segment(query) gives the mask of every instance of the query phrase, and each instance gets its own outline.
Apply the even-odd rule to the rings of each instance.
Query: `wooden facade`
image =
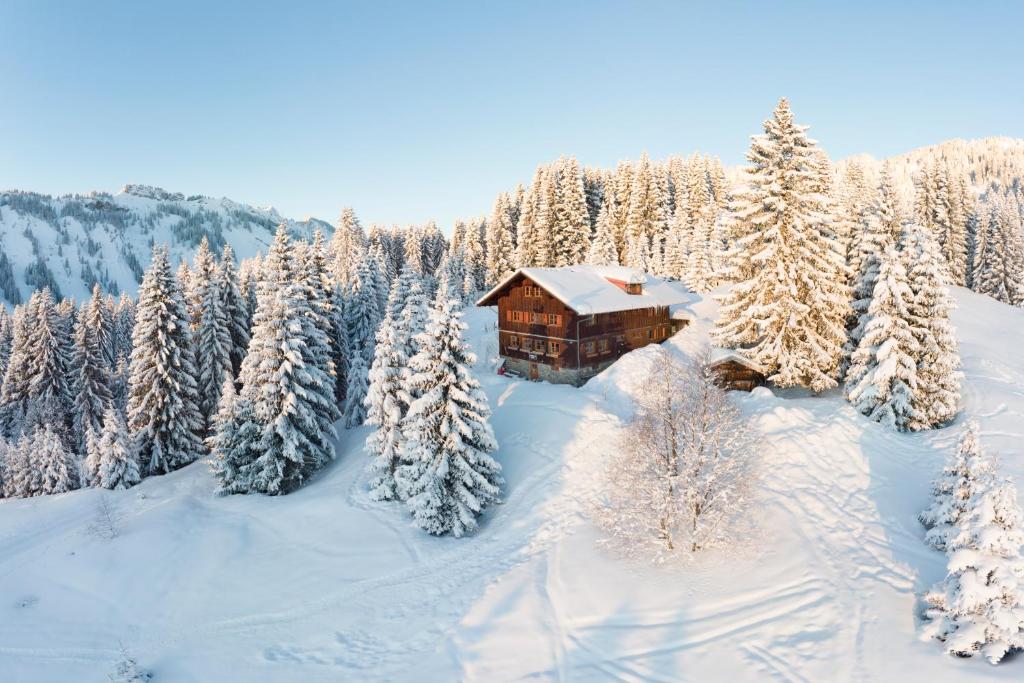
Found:
[[[590,315],[580,315],[525,275],[519,275],[492,296],[498,307],[499,351],[509,369],[530,378],[566,383],[579,383],[602,370],[628,351],[664,341],[687,322],[670,319],[668,306],[663,306],[626,310]],[[629,293],[625,283],[611,283]]]
[[[749,364],[743,363],[732,357],[711,362],[711,367],[716,374],[720,385],[727,390],[751,391],[756,387],[766,385],[766,377],[754,367]]]

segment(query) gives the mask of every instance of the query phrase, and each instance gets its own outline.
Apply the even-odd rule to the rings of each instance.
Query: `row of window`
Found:
[[[521,323],[540,324],[558,326],[562,325],[562,315],[551,313],[541,313],[522,311],[506,310],[506,317],[509,322]]]
[[[540,287],[533,285],[524,285],[523,287],[524,297],[542,297],[542,291]]]
[[[561,342],[555,341],[546,341],[542,339],[534,339],[527,337],[520,338],[518,335],[510,335],[509,340],[509,348],[514,349],[520,349],[526,352],[546,353],[550,355],[558,355],[561,351]]]

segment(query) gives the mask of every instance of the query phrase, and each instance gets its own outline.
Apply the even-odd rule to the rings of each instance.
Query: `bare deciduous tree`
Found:
[[[594,516],[599,526],[609,535],[609,542],[631,555],[652,553],[659,562],[682,550],[692,552],[730,540],[744,516],[754,475],[752,433],[733,402],[723,390],[709,364],[707,351],[690,361],[680,361],[662,349],[637,400],[637,413],[624,430],[618,449],[611,458]]]

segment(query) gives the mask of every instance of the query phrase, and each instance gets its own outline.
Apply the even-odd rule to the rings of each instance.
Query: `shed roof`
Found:
[[[764,370],[759,364],[745,356],[739,350],[715,347],[710,352],[709,362],[712,366],[732,361],[740,364],[759,373],[764,374]]]
[[[528,278],[577,313],[585,315],[658,307],[666,307],[692,301],[692,295],[680,284],[669,282],[634,269],[621,266],[604,266],[577,265],[554,268],[520,268],[477,301],[478,306],[492,305],[503,290],[520,276]],[[641,283],[641,294],[628,294],[612,280],[622,283]]]

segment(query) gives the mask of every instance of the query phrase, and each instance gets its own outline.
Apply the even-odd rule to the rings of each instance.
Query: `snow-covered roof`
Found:
[[[712,365],[732,361],[738,363],[755,371],[763,374],[763,368],[755,362],[734,349],[720,348],[716,347],[711,350],[708,362]]]
[[[691,301],[691,295],[681,284],[671,283],[637,270],[621,266],[603,266],[578,265],[554,268],[520,268],[477,301],[478,306],[494,304],[496,297],[508,284],[520,276],[528,278],[577,313],[586,315],[675,305]],[[629,294],[613,281],[625,284],[641,284],[641,294]]]

